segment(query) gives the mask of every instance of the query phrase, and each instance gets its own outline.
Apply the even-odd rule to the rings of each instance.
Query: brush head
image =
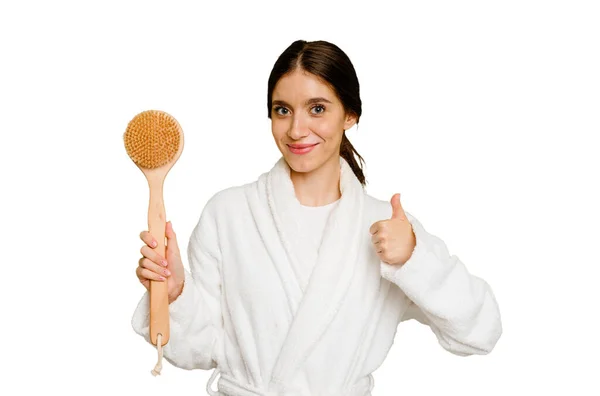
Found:
[[[160,167],[168,163],[173,160],[180,149],[182,142],[182,130],[178,122],[170,115],[162,111],[156,110],[148,110],[140,113],[133,118],[129,123],[123,137],[126,151],[129,156],[135,164],[142,168],[151,169]]]

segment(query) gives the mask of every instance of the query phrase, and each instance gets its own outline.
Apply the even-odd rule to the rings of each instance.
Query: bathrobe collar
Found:
[[[304,259],[304,254],[290,242],[295,238],[296,218],[301,205],[295,194],[294,186],[290,176],[290,167],[282,156],[270,171],[259,178],[259,190],[265,193],[269,209],[262,214],[270,213],[270,221],[263,220],[256,223],[259,228],[281,278],[285,280],[283,287],[286,293],[293,319],[272,373],[272,385],[281,387],[295,373],[334,318],[347,293],[355,271],[358,253],[364,240],[363,235],[366,231],[362,229],[363,208],[365,197],[365,191],[345,159],[340,156],[340,185],[341,197],[339,203],[332,211],[327,221],[321,244],[312,273],[305,290],[296,270]],[[267,229],[270,225],[276,227],[276,233]]]

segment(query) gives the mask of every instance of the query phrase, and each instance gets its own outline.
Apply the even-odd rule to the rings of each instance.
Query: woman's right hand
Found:
[[[155,238],[147,231],[140,232],[140,239],[145,243],[140,250],[142,255],[138,262],[138,266],[136,269],[136,275],[144,287],[149,291],[150,289],[150,280],[157,281],[167,281],[169,305],[181,294],[183,287],[185,274],[175,233],[173,229],[170,221],[166,223],[165,235],[167,240],[165,251],[166,260],[154,250],[157,242]]]

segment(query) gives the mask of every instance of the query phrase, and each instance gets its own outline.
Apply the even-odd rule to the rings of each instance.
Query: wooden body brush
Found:
[[[148,181],[149,191],[148,222],[149,231],[156,239],[158,245],[154,248],[157,253],[166,258],[165,235],[166,215],[163,197],[163,187],[166,176],[181,154],[183,149],[183,132],[179,124],[174,117],[164,112],[156,110],[147,110],[136,115],[129,123],[123,137],[127,154],[143,173]],[[157,346],[159,355],[157,364],[152,374],[160,374],[162,358],[162,348],[169,340],[169,316],[168,285],[166,281],[161,282],[150,280],[150,322],[149,326],[151,343]]]

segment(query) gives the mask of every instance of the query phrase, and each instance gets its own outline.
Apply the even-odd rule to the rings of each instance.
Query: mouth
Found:
[[[319,143],[316,143],[312,144],[288,144],[289,147],[297,149],[303,149],[309,147],[315,146],[315,145]]]
[[[316,144],[289,144],[287,145],[290,151],[294,154],[305,154],[313,150],[319,143],[314,143]]]

